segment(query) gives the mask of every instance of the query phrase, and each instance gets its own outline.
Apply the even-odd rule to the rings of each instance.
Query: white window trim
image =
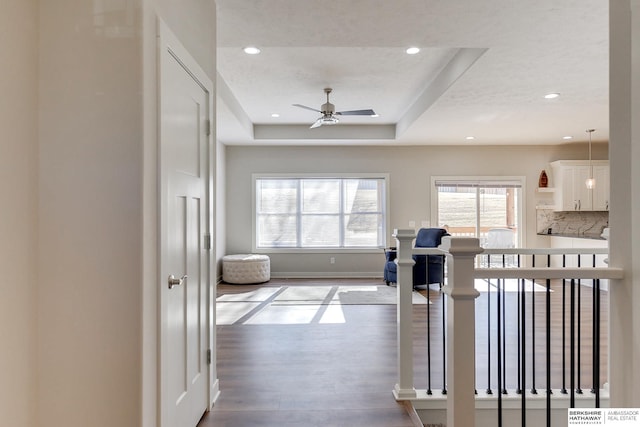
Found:
[[[448,181],[475,181],[479,182],[490,181],[494,182],[507,181],[520,183],[522,192],[518,206],[518,210],[517,215],[521,222],[519,225],[520,230],[518,243],[519,247],[526,247],[526,240],[527,228],[525,211],[527,213],[526,206],[527,193],[526,186],[526,176],[491,176],[476,175],[472,176],[431,176],[431,183],[429,188],[430,192],[431,208],[431,216],[435,228],[439,225],[438,210],[438,192],[436,188],[436,182],[445,180]]]
[[[389,192],[390,184],[390,175],[387,173],[252,173],[252,201],[251,205],[252,209],[252,251],[266,254],[271,253],[285,254],[290,253],[320,254],[325,253],[349,253],[360,254],[378,253],[382,248],[386,247],[390,228],[390,196]],[[271,178],[311,179],[315,178],[322,179],[332,178],[341,179],[383,179],[385,183],[385,232],[383,236],[382,246],[378,248],[262,248],[258,248],[256,243],[257,237],[256,223],[257,219],[256,206],[256,179]]]

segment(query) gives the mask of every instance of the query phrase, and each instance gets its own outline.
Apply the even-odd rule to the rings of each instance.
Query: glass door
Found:
[[[457,236],[477,237],[483,247],[497,247],[502,248],[519,246],[520,239],[521,183],[513,180],[503,181],[492,179],[447,179],[436,179],[435,184],[437,195],[437,222],[440,227],[448,228],[450,235]]]

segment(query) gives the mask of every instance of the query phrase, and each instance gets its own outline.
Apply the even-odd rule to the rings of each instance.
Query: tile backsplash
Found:
[[[542,209],[537,211],[537,233],[547,234],[549,228],[551,228],[551,234],[572,235],[586,237],[592,237],[599,238],[604,228],[608,227],[609,213],[605,211],[590,211],[574,212],[572,211],[558,212],[551,210]]]

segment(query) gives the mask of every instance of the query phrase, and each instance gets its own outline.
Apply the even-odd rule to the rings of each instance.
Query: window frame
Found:
[[[386,173],[324,173],[320,174],[316,173],[253,173],[252,178],[252,251],[262,253],[303,253],[307,254],[318,253],[378,253],[383,248],[387,246],[390,223],[390,205],[389,201],[390,175]],[[336,179],[340,180],[349,179],[382,179],[384,188],[384,200],[382,204],[383,212],[382,211],[384,229],[382,233],[382,239],[381,246],[371,247],[346,248],[344,247],[284,247],[280,248],[272,247],[258,247],[257,242],[258,238],[257,233],[257,222],[258,218],[256,197],[257,193],[256,184],[259,179],[270,179],[268,178],[283,179],[295,179],[299,180],[308,179]],[[341,222],[343,214],[341,205]],[[295,215],[299,215],[298,211]]]

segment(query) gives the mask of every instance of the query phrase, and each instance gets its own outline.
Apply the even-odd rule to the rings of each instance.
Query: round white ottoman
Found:
[[[252,254],[237,254],[235,255],[227,255],[222,258],[223,264],[223,281],[227,283],[236,284],[249,284],[266,282],[270,280],[270,259],[268,255]]]

